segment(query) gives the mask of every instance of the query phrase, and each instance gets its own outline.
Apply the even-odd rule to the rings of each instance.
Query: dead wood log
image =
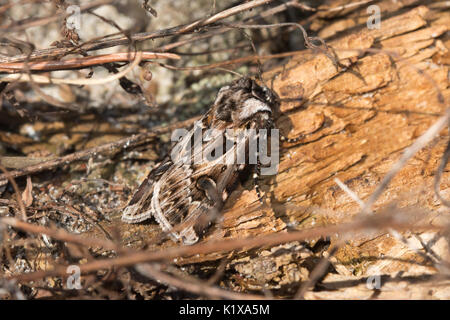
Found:
[[[282,148],[278,175],[264,179],[262,189],[269,204],[264,208],[259,207],[256,194],[249,182],[234,192],[228,202],[223,222],[211,231],[206,240],[221,238],[238,238],[285,231],[290,228],[299,229],[320,225],[337,224],[347,221],[360,212],[360,206],[336,185],[334,178],[339,178],[364,201],[373,191],[404,150],[444,113],[450,99],[449,78],[449,39],[450,13],[434,5],[417,5],[415,1],[393,4],[382,0],[379,4],[382,13],[380,29],[367,29],[365,7],[353,8],[343,12],[317,13],[312,26],[336,54],[340,62],[339,66],[321,52],[305,51],[294,57],[284,66],[266,73],[265,80],[273,79],[273,86],[282,98],[298,100],[282,104],[283,115],[277,126],[290,137],[306,135],[300,144]],[[366,275],[375,269],[382,273],[406,271],[412,274],[436,272],[433,266],[423,264],[419,256],[387,233],[379,233],[372,237],[356,236],[338,251],[333,263],[339,275],[347,277],[353,274]],[[421,151],[400,171],[375,204],[374,211],[395,204],[400,207],[412,207],[427,211],[429,222],[439,219],[445,209],[435,197],[432,186],[435,172],[445,147],[446,132],[442,132],[441,136]],[[236,269],[261,286],[271,280],[286,284],[305,278],[300,260],[291,253],[289,257],[277,258],[272,251],[264,248],[255,252],[241,254],[228,267]],[[157,230],[156,225],[124,225],[116,220],[110,225],[120,226],[124,244],[139,247],[147,243]],[[220,259],[229,253],[193,256],[178,263],[196,263]],[[448,259],[447,239],[437,239],[434,249]],[[439,188],[444,196],[450,194],[449,175],[445,171]],[[393,258],[389,262],[374,259],[384,255]],[[326,21],[332,14],[334,19],[330,26]],[[287,249],[298,248],[298,244],[293,244]],[[436,235],[423,235],[427,240]],[[174,245],[169,242],[162,247]]]

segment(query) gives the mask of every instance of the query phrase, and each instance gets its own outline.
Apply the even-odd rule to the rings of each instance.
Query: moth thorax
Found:
[[[242,108],[240,108],[238,116],[239,120],[243,120],[248,119],[259,113],[263,112],[267,112],[271,113],[273,111],[272,110],[269,105],[255,98],[250,98],[244,101]]]

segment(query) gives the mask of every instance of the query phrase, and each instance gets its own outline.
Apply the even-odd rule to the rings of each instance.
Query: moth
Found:
[[[254,171],[253,177],[256,183],[260,169],[260,162],[249,164],[250,155],[249,151],[259,138],[258,131],[266,129],[268,133],[274,126],[274,121],[279,109],[280,99],[274,91],[247,77],[243,77],[220,89],[212,106],[194,125],[192,129],[186,132],[173,147],[169,155],[151,171],[136,191],[122,214],[122,221],[129,223],[138,223],[153,217],[159,224],[162,230],[168,233],[174,241],[180,241],[188,245],[196,243],[207,229],[213,219],[207,219],[213,215],[219,213],[228,197],[235,187],[239,178]],[[197,161],[206,154],[211,156],[208,161]],[[222,147],[224,151],[218,155],[213,153]],[[257,193],[260,198],[259,186],[255,183]],[[245,161],[237,161],[240,156]],[[253,137],[247,132],[256,133]]]

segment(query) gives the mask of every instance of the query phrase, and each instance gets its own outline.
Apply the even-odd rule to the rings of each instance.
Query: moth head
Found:
[[[253,81],[252,90],[252,95],[256,98],[272,106],[272,107],[277,104],[279,104],[279,98],[277,94],[275,92],[264,85],[262,86],[258,85],[257,83]]]
[[[215,110],[214,118],[224,121],[230,121],[238,124],[246,122],[259,114],[271,114],[277,111],[279,104],[279,97],[275,92],[265,86],[260,85],[250,78],[242,78],[235,81],[228,86],[221,88],[216,99],[214,104]]]

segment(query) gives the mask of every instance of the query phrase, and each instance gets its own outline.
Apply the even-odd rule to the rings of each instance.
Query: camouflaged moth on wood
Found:
[[[280,100],[277,94],[268,88],[257,84],[253,79],[241,78],[220,89],[212,106],[190,131],[186,131],[179,141],[173,146],[172,151],[159,165],[152,170],[136,191],[123,213],[122,220],[128,223],[138,223],[152,217],[158,222],[162,230],[168,233],[173,240],[189,244],[195,244],[206,230],[212,220],[212,216],[220,211],[240,176],[249,173],[249,169],[254,169],[255,188],[261,200],[257,182],[257,178],[261,168],[260,158],[255,162],[250,161],[255,152],[257,157],[260,151],[256,140],[261,140],[260,130],[265,131],[266,137],[273,135],[274,119],[279,110]],[[205,162],[201,155],[210,155]],[[276,131],[276,138],[278,143],[278,131]],[[257,132],[253,136],[249,132]],[[221,148],[224,152],[218,153]]]

